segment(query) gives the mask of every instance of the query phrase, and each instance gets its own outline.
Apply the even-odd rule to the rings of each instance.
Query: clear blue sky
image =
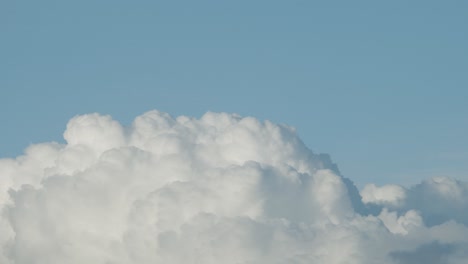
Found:
[[[305,143],[315,151],[329,153],[338,164],[343,174],[358,183],[414,183],[425,177],[444,175],[468,180],[468,1],[180,1],[122,1],[116,0],[40,1],[0,0],[0,120],[1,124],[0,157],[13,157],[20,154],[29,144],[47,141],[61,141],[67,120],[77,114],[96,112],[107,114],[128,125],[134,117],[148,110],[156,109],[178,115],[200,116],[207,111],[234,112],[295,126]]]

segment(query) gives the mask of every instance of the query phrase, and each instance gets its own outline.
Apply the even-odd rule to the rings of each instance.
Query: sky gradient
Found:
[[[362,1],[237,1],[230,3],[214,1],[47,1],[1,1],[0,6],[0,90],[0,120],[2,127],[0,142],[0,157],[19,156],[28,144],[49,141],[63,142],[62,135],[67,121],[75,115],[96,112],[110,115],[124,124],[130,124],[135,116],[152,109],[157,109],[175,115],[199,116],[208,111],[236,113],[295,126],[304,143],[314,151],[329,153],[345,176],[352,178],[359,187],[365,182],[410,184],[432,176],[450,176],[468,180],[468,74],[468,3],[464,1],[394,1],[388,2]]]

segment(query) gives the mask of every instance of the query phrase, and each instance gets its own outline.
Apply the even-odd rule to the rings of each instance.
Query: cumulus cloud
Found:
[[[386,208],[390,208],[401,213],[413,209],[417,209],[423,218],[425,223],[430,226],[439,225],[447,221],[453,220],[468,226],[468,214],[465,213],[468,211],[468,183],[447,177],[433,177],[409,188],[405,188],[401,186],[389,185],[378,187],[372,184],[366,185],[361,192],[363,198],[362,201],[371,207]]]
[[[326,263],[330,264],[403,263],[465,263],[468,241],[468,218],[464,213],[468,206],[468,184],[449,178],[433,178],[409,188],[397,185],[379,186],[370,184],[359,193],[351,180],[343,177],[328,155],[314,153],[305,146],[292,128],[253,118],[223,113],[207,113],[199,119],[183,116],[174,118],[164,112],[152,111],[137,117],[130,126],[123,126],[109,116],[94,114],[78,116],[71,119],[64,134],[66,144],[44,143],[30,146],[21,157],[0,160],[0,246],[0,263],[10,264],[91,263],[122,264],[169,263],[246,263]]]

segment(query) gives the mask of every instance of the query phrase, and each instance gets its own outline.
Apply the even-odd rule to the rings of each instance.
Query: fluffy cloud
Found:
[[[417,209],[423,218],[425,223],[430,226],[439,225],[448,221],[453,220],[468,226],[468,216],[466,213],[468,210],[468,183],[459,181],[448,177],[434,177],[412,187],[408,189],[400,186],[392,185],[377,187],[372,184],[367,185],[361,192],[363,198],[362,200],[371,207],[381,209],[385,207],[402,213],[412,209]]]
[[[12,264],[89,263],[115,264],[178,263],[279,263],[357,263],[464,263],[468,246],[468,217],[464,213],[468,207],[468,184],[449,178],[434,178],[409,188],[396,185],[380,186],[368,185],[359,193],[351,180],[342,177],[328,155],[312,153],[299,139],[292,128],[253,118],[221,113],[208,113],[199,119],[182,116],[174,118],[165,113],[151,111],[136,118],[130,127],[124,127],[109,116],[94,114],[78,116],[70,120],[64,135],[67,144],[45,143],[31,146],[18,158],[0,160],[0,235],[0,263]]]

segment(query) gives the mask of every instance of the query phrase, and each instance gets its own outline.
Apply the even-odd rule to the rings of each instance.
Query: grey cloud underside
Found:
[[[457,263],[461,264],[466,262],[468,255],[466,248],[468,245],[464,244],[444,244],[434,241],[434,242],[422,245],[412,251],[401,251],[391,252],[390,255],[397,263],[406,264],[436,264]]]
[[[447,263],[451,264],[466,263],[468,247],[468,217],[463,213],[467,208],[468,184],[449,178],[432,178],[408,189],[397,185],[377,186],[369,184],[360,193],[350,179],[343,178],[328,154],[314,154],[303,144],[292,128],[253,118],[221,113],[208,113],[199,119],[182,116],[174,118],[165,113],[151,111],[136,118],[131,126],[124,127],[110,117],[97,114],[78,116],[69,121],[64,135],[67,144],[47,143],[32,145],[21,158],[0,160],[0,205],[2,209],[0,220],[0,263],[10,264],[91,263],[121,264],[140,263],[344,263]],[[426,262],[429,251],[432,257]]]

